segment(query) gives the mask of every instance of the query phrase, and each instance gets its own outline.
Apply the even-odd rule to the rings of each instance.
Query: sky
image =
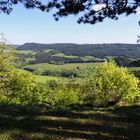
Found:
[[[53,18],[52,14],[45,13],[38,10],[34,10],[30,9],[30,10],[25,9],[22,5],[18,5],[16,6],[15,6],[11,14],[7,15],[2,13],[0,15],[0,33],[4,34],[9,43],[14,44],[23,44],[27,42],[46,43],[76,43],[80,44],[87,43],[91,44],[104,43],[136,43],[137,37],[137,35],[140,35],[140,26],[138,25],[138,21],[140,21],[140,14],[133,15],[126,17],[123,15],[124,16],[120,16],[119,20],[115,21],[110,19],[106,19],[104,22],[95,24],[96,25],[84,24],[78,24],[77,22],[78,16],[70,16],[63,18],[61,18],[57,23]]]

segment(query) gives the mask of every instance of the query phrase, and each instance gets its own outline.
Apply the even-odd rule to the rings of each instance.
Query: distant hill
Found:
[[[129,58],[139,59],[140,57],[140,44],[82,44],[64,43],[47,44],[31,43],[26,43],[22,45],[21,45],[15,48],[18,50],[32,50],[42,52],[45,50],[47,50],[52,49],[65,54],[65,55],[72,56],[91,56],[99,58],[104,58],[108,56],[114,56],[112,57],[121,56]]]

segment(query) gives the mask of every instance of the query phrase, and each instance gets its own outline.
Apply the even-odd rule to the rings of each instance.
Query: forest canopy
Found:
[[[85,23],[94,24],[98,22],[102,22],[104,19],[108,18],[112,19],[117,20],[119,16],[120,15],[125,13],[126,15],[127,16],[133,13],[136,13],[138,8],[140,4],[140,0],[48,0],[23,0],[1,0],[0,3],[0,11],[7,14],[10,14],[13,9],[13,5],[15,5],[21,3],[28,9],[30,8],[34,9],[38,9],[44,12],[48,12],[53,11],[53,15],[55,19],[55,20],[59,20],[59,18],[64,17],[70,15],[75,15],[79,14],[80,16],[77,22],[80,23]]]

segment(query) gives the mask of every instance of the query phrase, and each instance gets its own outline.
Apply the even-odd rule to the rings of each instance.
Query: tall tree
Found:
[[[87,23],[94,24],[98,22],[102,22],[105,18],[109,18],[117,20],[119,16],[120,15],[124,13],[127,15],[129,15],[133,13],[136,13],[136,9],[140,6],[140,0],[0,0],[0,11],[9,14],[12,10],[13,4],[16,4],[21,3],[27,8],[39,9],[40,10],[46,12],[53,10],[54,12],[53,17],[54,15],[55,20],[57,20],[61,17],[67,16],[72,14],[76,15],[80,13],[81,17],[79,18],[77,22],[80,23]]]

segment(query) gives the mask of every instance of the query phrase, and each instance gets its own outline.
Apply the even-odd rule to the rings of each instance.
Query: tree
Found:
[[[94,24],[98,22],[102,22],[105,18],[110,18],[116,20],[118,19],[118,16],[124,13],[127,15],[125,16],[127,16],[133,13],[136,13],[136,9],[138,8],[140,4],[140,0],[53,0],[42,2],[40,1],[42,0],[1,0],[0,3],[0,11],[5,13],[10,14],[13,8],[11,7],[15,4],[21,3],[27,8],[39,9],[40,10],[46,12],[53,10],[54,12],[53,17],[54,15],[55,20],[57,20],[61,17],[67,16],[72,14],[76,15],[80,13],[82,13],[79,15],[83,15],[78,19],[77,23],[87,23]]]
[[[36,81],[35,83],[35,78],[31,73],[25,72],[16,68],[15,66],[15,62],[16,54],[15,50],[5,44],[5,39],[2,34],[2,38],[0,40],[0,103],[20,103],[24,104],[31,103],[38,103],[43,102],[44,98],[44,94],[43,93],[44,91]]]
[[[15,57],[14,53],[15,55],[15,51],[6,45],[5,46],[5,42],[4,44],[5,40],[3,36],[2,36],[0,44],[0,101],[1,99],[1,98],[5,96],[5,95],[8,96],[9,96],[9,95],[11,92],[10,88],[9,84],[10,85],[9,81],[11,80],[13,76],[13,71],[15,70],[14,63]],[[3,94],[4,96],[2,96]]]

